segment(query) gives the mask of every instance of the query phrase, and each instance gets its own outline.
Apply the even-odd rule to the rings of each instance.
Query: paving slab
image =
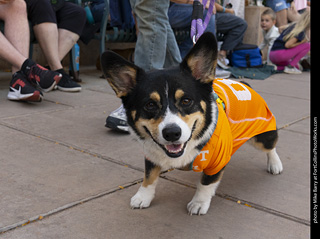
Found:
[[[0,182],[0,213],[1,217],[0,224],[1,228],[49,211],[73,202],[127,183],[132,182],[142,177],[141,172],[124,167],[62,145],[15,130],[0,125],[0,163],[1,167]]]
[[[1,238],[206,238],[310,238],[310,208],[309,204],[310,176],[310,131],[310,73],[304,73],[298,76],[277,73],[264,81],[244,79],[264,97],[277,119],[280,137],[277,148],[284,166],[284,172],[279,176],[269,175],[266,171],[266,155],[248,145],[243,146],[234,156],[227,168],[221,184],[212,202],[210,212],[205,216],[187,216],[186,206],[195,192],[195,186],[200,174],[192,172],[184,172],[176,170],[162,174],[156,196],[150,208],[146,210],[131,210],[129,206],[130,199],[139,187],[136,183],[142,180],[144,163],[142,148],[134,137],[114,132],[104,127],[106,117],[121,104],[106,81],[100,78],[101,73],[90,67],[81,71],[82,89],[80,93],[67,93],[55,91],[45,94],[45,100],[40,103],[29,103],[11,102],[6,99],[10,77],[3,79],[0,74],[0,161],[1,168],[0,181],[0,230],[9,225],[26,225],[1,234]],[[28,224],[30,218],[35,221]]]
[[[294,98],[301,99],[310,100],[310,73],[304,72],[300,75],[286,74],[275,74],[268,78],[264,80],[260,80],[244,79],[244,81],[250,84],[254,90],[260,93],[267,93],[272,96],[273,95],[279,95]]]
[[[291,238],[308,238],[310,233],[308,226],[279,217],[227,200],[217,197],[213,199],[208,214],[204,216],[188,216],[186,206],[193,195],[194,189],[160,179],[155,198],[150,208],[133,210],[129,206],[129,199],[137,191],[139,184],[105,196],[43,219],[24,227],[3,234],[3,238],[13,239],[40,238],[94,238],[98,239],[113,238],[195,238],[211,238],[215,239],[230,238],[248,239],[253,238]]]
[[[310,219],[310,158],[308,149],[309,145],[308,136],[288,131],[287,132],[279,131],[280,138],[278,144],[277,151],[282,161],[284,169],[283,173],[279,175],[272,175],[267,172],[267,159],[266,154],[257,150],[251,146],[246,144],[239,149],[233,156],[226,169],[217,193],[221,195],[227,195],[233,198],[246,201],[299,218],[309,223]],[[175,170],[166,174],[171,179],[175,179],[181,182],[195,186],[201,175],[200,173],[179,171]]]
[[[70,145],[79,149],[95,153],[107,158],[111,158],[120,162],[134,166],[143,170],[144,165],[142,148],[133,135],[124,134],[111,131],[104,126],[106,118],[110,112],[104,104],[96,105],[85,105],[78,107],[67,108],[66,110],[58,110],[49,111],[43,114],[38,114],[24,115],[21,117],[12,117],[1,120],[6,124],[18,129],[44,137],[50,138],[51,140]],[[112,95],[107,95],[100,98],[103,103],[104,98],[109,102],[116,100]],[[108,108],[111,109],[110,105]]]

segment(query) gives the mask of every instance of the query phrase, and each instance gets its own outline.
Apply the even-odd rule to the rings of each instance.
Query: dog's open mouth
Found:
[[[180,157],[184,152],[184,150],[186,146],[187,142],[183,144],[171,144],[165,145],[163,146],[167,155],[170,157],[177,158],[175,157]]]
[[[197,121],[195,121],[193,126],[191,134],[189,138],[186,142],[182,143],[175,143],[162,145],[156,140],[155,140],[150,132],[147,127],[144,126],[145,131],[149,134],[153,141],[164,150],[167,155],[172,158],[177,158],[183,155],[187,144],[192,137]]]

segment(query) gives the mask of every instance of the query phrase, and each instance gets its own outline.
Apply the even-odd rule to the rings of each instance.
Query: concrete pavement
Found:
[[[10,77],[9,73],[1,73],[0,84],[0,238],[161,238],[300,238],[310,238],[310,232],[310,89],[310,73],[299,75],[276,74],[265,80],[245,80],[263,96],[276,117],[280,135],[277,150],[284,167],[283,174],[276,176],[266,173],[266,155],[250,146],[246,145],[239,149],[230,161],[216,195],[213,199],[208,214],[204,216],[188,216],[186,206],[192,198],[199,175],[198,173],[175,170],[162,174],[156,193],[156,196],[149,209],[139,210],[130,210],[129,201],[142,182],[144,165],[142,148],[133,136],[113,132],[104,127],[106,117],[121,104],[105,80],[98,78],[102,74],[93,68],[80,69],[83,89],[80,93],[65,93],[58,91],[45,93],[43,102],[39,103],[12,102],[6,99]]]

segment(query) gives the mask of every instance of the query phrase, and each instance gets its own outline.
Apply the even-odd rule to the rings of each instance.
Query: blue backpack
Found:
[[[231,55],[231,62],[232,66],[239,67],[239,68],[256,67],[261,67],[262,65],[262,57],[260,49],[255,45],[249,44],[242,44],[240,45],[234,49]]]

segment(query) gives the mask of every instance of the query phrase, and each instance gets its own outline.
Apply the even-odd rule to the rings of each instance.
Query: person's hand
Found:
[[[226,8],[225,11],[225,12],[235,15],[235,13],[234,9],[230,8]]]
[[[0,4],[6,4],[11,2],[15,0],[0,0]]]

